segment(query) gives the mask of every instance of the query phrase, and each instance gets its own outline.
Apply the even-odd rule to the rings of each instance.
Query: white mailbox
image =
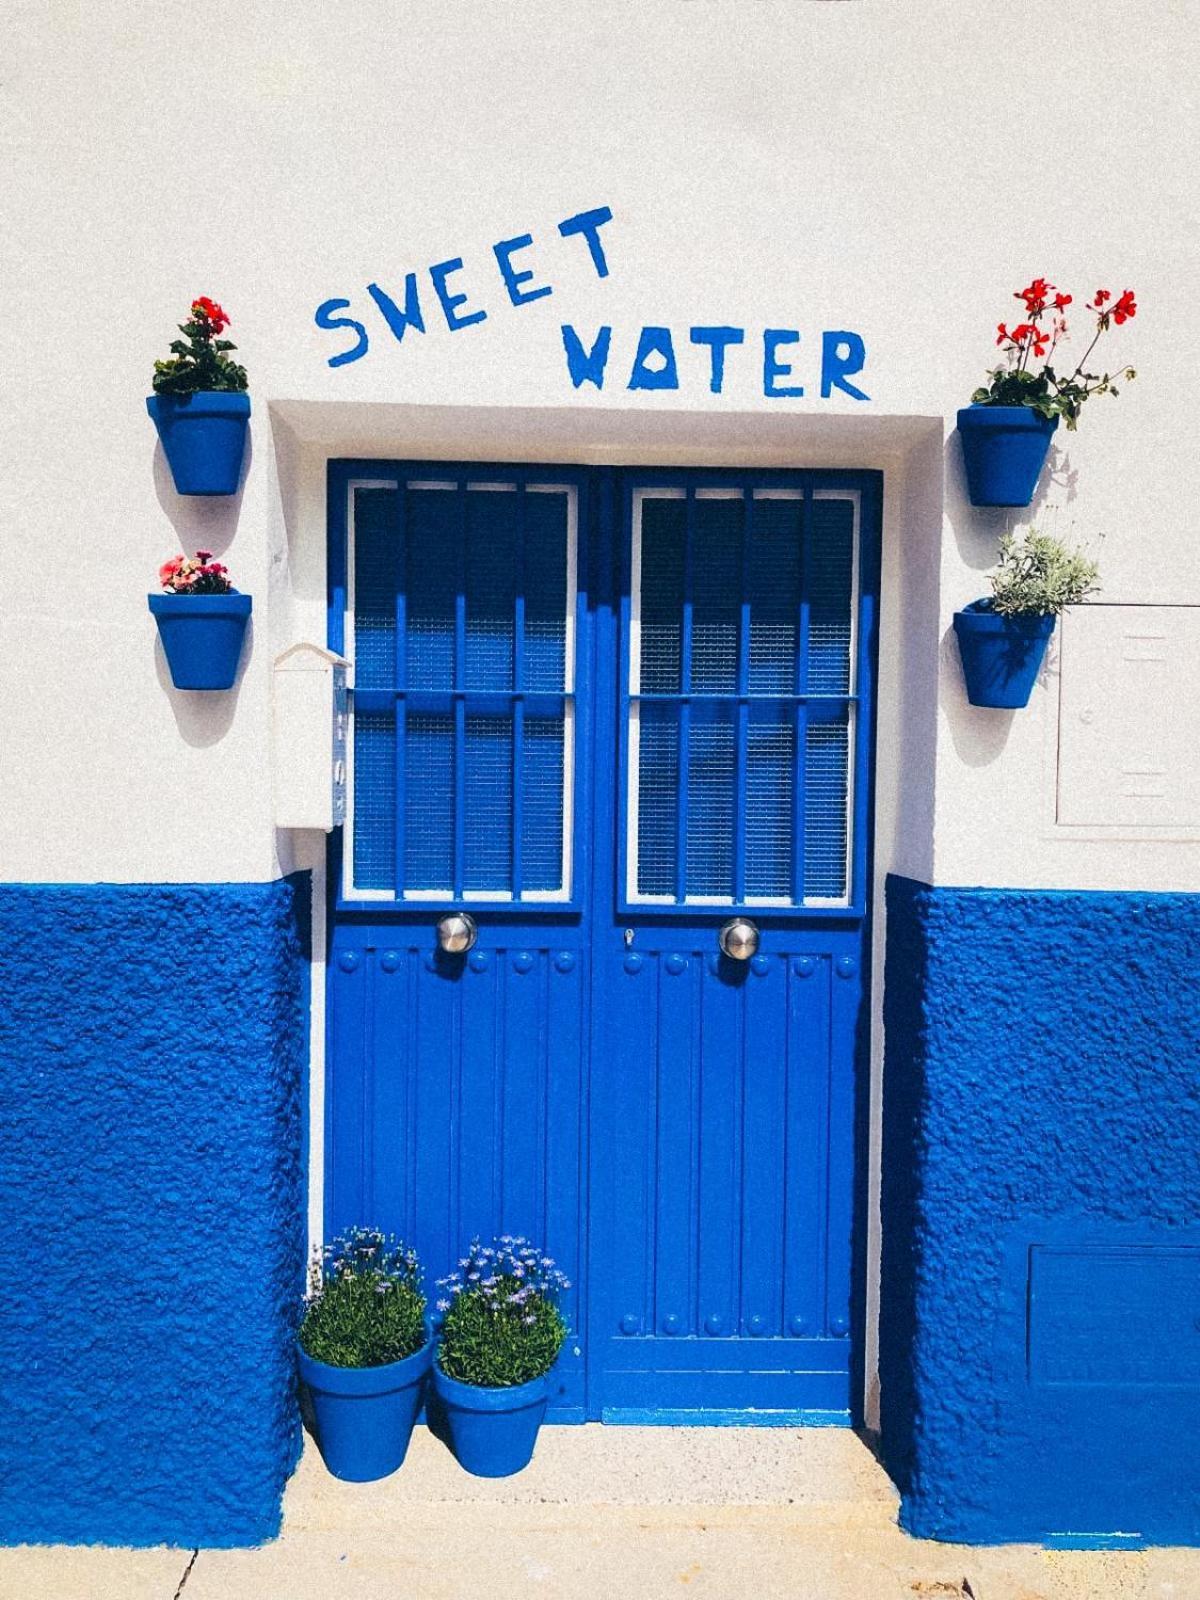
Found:
[[[276,658],[273,675],[273,764],[276,826],[285,828],[330,830],[345,821],[348,709],[347,660],[320,646],[303,641],[292,646]]]

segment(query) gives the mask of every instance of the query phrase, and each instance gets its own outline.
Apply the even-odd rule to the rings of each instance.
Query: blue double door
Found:
[[[561,1420],[844,1421],[852,1409],[859,1273],[867,877],[880,483],[873,473],[663,471],[352,461],[330,464],[330,643],[354,662],[349,819],[332,843],[326,1098],[326,1228],[375,1223],[415,1243],[432,1277],[448,1271],[475,1235],[528,1234],[566,1268],[573,1282],[553,1412]],[[476,929],[469,951],[444,952],[438,925],[466,913]],[[720,932],[731,920],[751,924],[747,959],[723,953]]]

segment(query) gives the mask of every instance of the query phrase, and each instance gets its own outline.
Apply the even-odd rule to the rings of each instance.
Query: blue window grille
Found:
[[[650,480],[631,490],[628,509],[631,545],[626,694],[625,899],[630,906],[849,907],[854,897],[855,767],[859,733],[861,489],[823,486],[792,474],[792,484],[747,480],[710,485]]]
[[[431,467],[390,480],[349,483],[346,641],[355,667],[351,777],[352,845],[346,856],[346,900],[564,902],[571,900],[579,497],[578,484],[517,474],[501,479]]]

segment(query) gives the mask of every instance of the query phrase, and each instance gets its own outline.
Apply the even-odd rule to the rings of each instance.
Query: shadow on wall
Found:
[[[236,494],[214,496],[182,495],[177,492],[161,443],[155,442],[152,467],[157,499],[176,532],[179,551],[191,556],[199,549],[205,549],[220,557],[227,551],[233,540],[238,524],[246,480],[252,463],[254,448],[252,430],[248,429],[241,476]]]
[[[946,509],[960,558],[965,565],[982,574],[988,572],[996,563],[1000,540],[1019,526],[1036,526],[1039,516],[1051,504],[1070,504],[1077,496],[1078,470],[1072,465],[1068,448],[1052,443],[1048,462],[1039,479],[1031,504],[1025,508],[973,506],[969,499],[959,431],[954,430],[946,441]]]
[[[237,678],[232,688],[225,690],[178,690],[174,687],[161,642],[156,629],[154,643],[155,668],[159,683],[168,698],[181,737],[194,748],[205,748],[219,743],[232,726],[244,676],[254,648],[255,621],[253,615],[248,619]]]

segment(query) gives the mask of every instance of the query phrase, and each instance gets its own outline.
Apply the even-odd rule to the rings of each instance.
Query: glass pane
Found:
[[[754,501],[748,580],[751,612],[749,686],[751,693],[794,693],[797,686],[798,617],[800,604],[803,504],[799,498],[759,498]]]
[[[644,499],[641,504],[641,651],[640,682],[633,685],[634,690],[649,693],[674,693],[680,690],[681,628],[684,583],[685,501],[681,499]]]
[[[637,893],[647,895],[674,895],[676,890],[676,829],[678,786],[678,713],[675,707],[653,703],[642,705],[637,716],[638,769]]]
[[[397,491],[393,489],[360,489],[355,492],[356,555],[354,593],[354,641],[357,684],[363,688],[392,688],[395,681],[396,594],[398,585],[400,544],[396,536]]]
[[[454,624],[459,552],[461,547],[460,496],[450,489],[406,489],[405,538],[407,561],[407,635],[406,646],[407,688],[448,690],[454,687]]]
[[[354,721],[354,802],[353,883],[360,889],[392,890],[394,883],[395,857],[395,717],[391,714],[359,714]]]
[[[470,490],[466,497],[467,542],[465,566],[466,596],[465,687],[476,689],[510,689],[513,685],[515,615],[518,494],[513,490]],[[440,558],[452,566],[451,548],[443,548]]]
[[[746,817],[746,891],[747,895],[792,898],[792,849],[795,748],[794,713],[782,707],[755,706],[750,709],[747,745]]]
[[[563,717],[526,716],[524,726],[522,781],[522,891],[560,891],[563,887],[563,797],[565,722]]]
[[[569,497],[566,493],[553,493],[531,490],[525,494],[525,660],[524,689],[549,691],[573,688],[566,680],[566,642],[567,638]]]
[[[466,792],[464,843],[464,889],[509,893],[512,887],[513,763],[513,715],[467,715],[465,720],[466,740],[465,778]]]
[[[731,897],[733,889],[733,834],[735,783],[735,727],[732,707],[696,703],[691,708],[687,792],[688,804],[686,842],[686,895],[691,896]]]
[[[741,605],[744,503],[739,498],[695,499],[693,510],[692,615],[692,689],[699,692],[737,693],[738,635]]]
[[[449,714],[408,713],[405,743],[405,888],[449,890],[453,877],[454,803],[454,718]],[[356,834],[362,830],[356,799]]]
[[[808,692],[834,695],[850,691],[850,646],[851,642],[854,506],[848,499],[813,499],[813,547],[810,557]]]
[[[849,717],[844,710],[836,720],[809,723],[806,737],[804,898],[843,898],[847,892]]]

